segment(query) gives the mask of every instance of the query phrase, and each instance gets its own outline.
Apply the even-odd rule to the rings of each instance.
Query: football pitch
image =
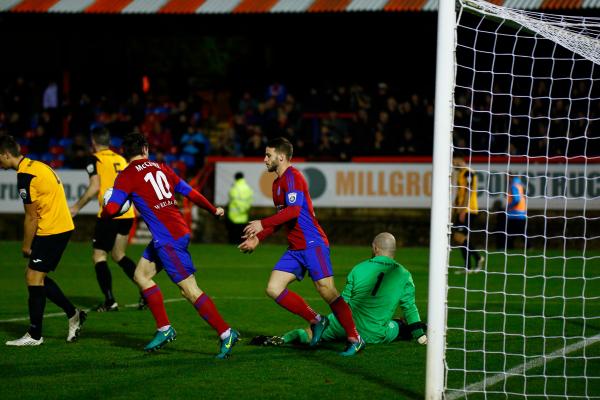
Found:
[[[292,328],[305,326],[303,320],[282,309],[264,294],[264,288],[272,267],[286,248],[282,245],[261,245],[253,255],[243,255],[232,245],[191,245],[190,250],[196,265],[199,285],[212,297],[226,321],[241,332],[243,338],[229,360],[216,360],[217,338],[211,329],[182,297],[163,272],[156,279],[162,290],[170,319],[178,334],[177,340],[156,353],[146,354],[141,350],[154,334],[154,322],[149,311],[138,311],[133,307],[139,296],[134,286],[114,263],[110,263],[115,294],[121,311],[109,313],[89,313],[78,343],[66,344],[67,320],[52,303],[47,302],[43,346],[28,348],[9,348],[3,345],[6,340],[20,337],[28,327],[27,294],[23,274],[25,261],[20,255],[20,242],[0,242],[0,364],[3,384],[0,393],[1,399],[145,399],[149,398],[252,399],[310,399],[323,398],[356,399],[422,399],[424,395],[426,348],[413,342],[398,342],[386,345],[369,345],[364,352],[350,359],[336,354],[344,348],[344,343],[324,343],[316,350],[294,347],[265,348],[248,345],[252,336],[280,334]],[[52,275],[67,295],[80,307],[91,308],[102,301],[93,270],[90,244],[71,242],[57,271]],[[428,252],[427,248],[402,248],[396,258],[411,271],[416,285],[417,304],[422,317],[426,320]],[[331,251],[338,289],[343,289],[346,273],[358,262],[370,256],[369,247],[333,246]],[[570,371],[596,377],[589,382],[598,383],[600,347],[597,343],[571,353],[596,358],[585,363],[575,360],[567,366]],[[328,313],[329,309],[318,297],[309,279],[292,285],[292,289],[305,297],[318,312]],[[474,289],[488,286],[487,279],[495,278],[493,274],[453,275],[449,277],[451,286],[465,284]],[[484,339],[478,330],[486,323],[486,317],[473,312],[469,317],[468,343],[477,347]],[[524,361],[524,357],[504,359],[495,355],[497,338],[493,337],[486,347],[494,350],[487,359],[488,367],[501,368],[501,361],[515,367]],[[449,373],[452,388],[482,381],[484,374],[458,375]],[[537,379],[529,382],[525,393],[543,393],[544,383]],[[459,345],[466,335],[451,330],[448,339],[449,347]],[[449,319],[450,326],[462,326],[463,314],[450,311]],[[489,262],[490,268],[501,270],[504,264],[503,257],[491,255]],[[598,332],[598,320],[594,319],[578,331],[587,335],[594,330]],[[597,301],[584,306],[589,317],[600,315]],[[517,377],[494,384],[493,388],[515,385],[524,384]],[[559,359],[548,363],[548,371],[568,369]],[[545,306],[548,316],[561,312],[564,305],[558,301],[555,307]],[[127,253],[136,260],[143,250],[143,246],[131,246]],[[468,354],[472,358],[467,367],[486,361],[478,353]],[[558,341],[545,344],[549,351],[559,350],[565,343]],[[521,282],[507,280],[507,291],[518,291]],[[573,389],[578,396],[586,392],[585,383],[581,380]],[[460,304],[463,299],[458,290],[449,301],[451,305]],[[591,280],[588,290],[600,291],[597,280]],[[475,310],[482,301],[476,296],[469,296]],[[454,250],[451,261],[455,265],[459,263],[460,255]],[[539,372],[543,365],[531,369]],[[507,398],[501,395],[486,398]]]

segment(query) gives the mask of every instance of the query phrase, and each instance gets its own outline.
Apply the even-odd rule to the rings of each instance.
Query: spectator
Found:
[[[58,108],[59,104],[58,97],[58,87],[56,81],[50,81],[48,85],[45,89],[43,95],[42,107],[45,110]]]
[[[204,164],[204,158],[210,151],[210,143],[202,131],[196,129],[192,126],[189,126],[186,133],[182,136],[180,144],[182,154],[193,156],[195,168],[201,168]],[[189,168],[192,165],[188,165]]]
[[[89,145],[85,136],[81,134],[79,134],[74,137],[73,142],[66,152],[66,163],[70,168],[77,169],[85,169],[88,163],[89,159],[89,154],[88,150],[90,146]]]
[[[253,191],[245,180],[243,172],[237,172],[234,176],[234,182],[228,193],[229,200],[226,214],[227,218],[226,222],[227,226],[229,242],[231,244],[240,244],[243,240],[242,238],[244,226],[248,223],[249,217],[249,211],[251,207],[253,199]]]

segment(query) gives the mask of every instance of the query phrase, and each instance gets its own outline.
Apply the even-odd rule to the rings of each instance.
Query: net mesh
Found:
[[[463,158],[454,162],[451,242],[448,273],[445,393],[447,398],[600,398],[600,19],[554,15],[511,9],[480,1],[463,1],[459,5],[457,26],[453,145],[453,154]]]

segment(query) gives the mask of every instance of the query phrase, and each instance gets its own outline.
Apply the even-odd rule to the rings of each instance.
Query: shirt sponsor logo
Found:
[[[19,194],[22,199],[25,200],[27,197],[27,193],[26,189],[23,188],[19,190]]]
[[[297,194],[294,192],[288,194],[288,199],[289,203],[294,204],[297,198]]]

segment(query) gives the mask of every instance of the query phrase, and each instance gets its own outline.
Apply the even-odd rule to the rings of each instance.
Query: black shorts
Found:
[[[459,219],[458,215],[454,218],[452,228],[455,232],[457,232],[461,233],[465,235],[468,235],[471,230],[471,226],[473,223],[476,217],[477,216],[469,213],[466,213],[464,222],[460,222]]]
[[[106,219],[98,218],[96,224],[93,239],[93,248],[105,251],[106,252],[110,252],[114,246],[117,234],[122,235],[128,235],[133,224],[133,218],[121,219]]]
[[[63,233],[45,236],[34,236],[31,248],[31,254],[29,260],[29,268],[41,272],[49,272],[55,270],[67,245],[73,231],[68,231]]]

